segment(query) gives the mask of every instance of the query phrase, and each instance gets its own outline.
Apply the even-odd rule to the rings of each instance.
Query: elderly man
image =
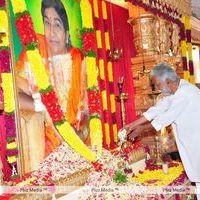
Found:
[[[162,99],[154,106],[150,108],[138,119],[132,123],[125,126],[128,135],[132,140],[140,132],[143,127],[148,126],[153,128],[159,131],[163,128],[169,126],[167,125],[172,125],[174,132],[177,145],[185,170],[191,182],[196,182],[197,188],[198,189],[200,185],[200,120],[200,90],[196,87],[188,82],[180,78],[168,63],[163,62],[157,65],[152,69],[151,74],[151,78],[157,89],[162,93],[168,95]]]

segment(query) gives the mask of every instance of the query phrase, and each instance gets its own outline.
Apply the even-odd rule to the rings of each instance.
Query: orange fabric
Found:
[[[80,50],[76,48],[71,48],[70,51],[72,58],[72,78],[71,87],[69,91],[67,106],[66,118],[69,123],[74,124],[76,123],[76,118],[81,98],[81,87],[82,89],[81,82],[82,62],[83,56]],[[47,155],[55,149],[60,143],[59,139],[56,136],[52,127],[46,127],[45,133],[45,137],[46,141],[45,142],[45,149],[46,155]],[[44,35],[37,34],[37,38],[39,43],[39,51],[42,58],[47,59],[48,59],[47,46]],[[25,64],[24,64],[27,59],[26,55],[26,51],[23,50],[20,56],[16,66],[16,70],[18,73],[24,70]],[[49,70],[48,61],[45,65],[48,74],[49,74]]]
[[[60,145],[61,144],[60,140],[56,137],[55,133],[52,127],[48,126],[46,126],[45,129],[45,155],[47,155],[53,151],[53,149],[54,149]]]
[[[68,122],[72,124],[76,123],[76,118],[80,101],[81,95],[81,80],[82,62],[82,56],[81,51],[75,48],[73,48],[70,50],[70,54],[71,52],[73,62],[72,63],[72,80],[71,87],[69,91],[69,96],[67,104],[67,114],[66,118]]]

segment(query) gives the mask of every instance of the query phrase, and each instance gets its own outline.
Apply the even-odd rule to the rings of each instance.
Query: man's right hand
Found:
[[[131,131],[132,133],[132,130],[136,128],[137,124],[137,121],[135,121],[133,122],[128,124],[123,127],[123,129],[126,129],[128,135]]]
[[[140,125],[138,126],[137,126],[129,131],[127,132],[128,138],[129,139],[133,141],[135,138],[136,137],[142,134],[144,130],[144,126]]]
[[[141,116],[141,117],[137,119],[131,123],[128,124],[123,127],[129,132],[129,133],[133,131],[133,129],[137,128],[136,127],[146,123],[149,122],[144,116]]]

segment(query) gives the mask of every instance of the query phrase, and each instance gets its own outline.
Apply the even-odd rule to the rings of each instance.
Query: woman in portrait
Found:
[[[65,115],[68,122],[72,125],[83,140],[86,138],[87,131],[86,124],[88,123],[83,122],[87,117],[87,106],[86,87],[85,68],[83,60],[83,56],[80,50],[71,46],[69,36],[69,28],[67,16],[64,6],[60,0],[42,0],[41,10],[44,26],[44,35],[37,34],[37,38],[39,43],[39,50],[46,68],[47,74],[57,96],[62,110]],[[17,78],[17,82],[19,89],[19,98],[21,114],[22,141],[23,145],[22,149],[24,153],[25,168],[25,172],[31,171],[37,169],[38,164],[54,149],[61,144],[62,138],[58,135],[46,110],[44,105],[42,104],[40,95],[28,62],[26,56],[26,51],[23,51],[20,55],[20,57],[16,67],[18,76]]]

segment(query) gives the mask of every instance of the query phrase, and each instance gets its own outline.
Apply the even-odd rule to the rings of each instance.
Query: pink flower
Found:
[[[108,168],[108,174],[111,178],[114,174],[114,170],[110,168],[109,170]]]

